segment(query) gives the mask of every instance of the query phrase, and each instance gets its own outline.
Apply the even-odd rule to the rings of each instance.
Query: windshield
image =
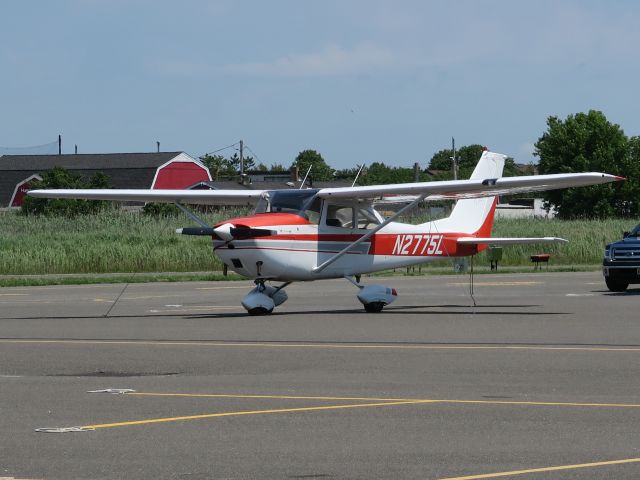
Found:
[[[640,224],[639,224],[629,233],[628,237],[636,237],[636,238],[640,236]]]
[[[277,190],[265,192],[259,201],[256,207],[255,213],[293,213],[307,218],[308,213],[304,213],[313,208],[314,203],[320,204],[315,197],[319,189],[291,190]]]

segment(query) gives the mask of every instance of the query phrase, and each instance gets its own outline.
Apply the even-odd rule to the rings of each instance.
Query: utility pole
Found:
[[[452,136],[452,155],[451,159],[452,159],[453,172],[454,180],[457,180],[458,167],[456,155],[455,142],[455,140]]]
[[[242,179],[242,177],[244,173],[244,169],[243,150],[243,140],[240,140],[239,143],[239,147],[240,167],[240,175]]]
[[[62,143],[62,139],[60,133],[58,136],[58,155],[61,155]]]

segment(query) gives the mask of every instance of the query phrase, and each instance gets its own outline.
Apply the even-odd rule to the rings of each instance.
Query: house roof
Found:
[[[99,170],[143,168],[156,168],[178,156],[183,152],[155,152],[151,153],[124,153],[90,154],[41,155],[8,155],[0,156],[0,171],[23,170],[47,170],[57,166],[72,170]]]
[[[91,154],[45,155],[10,155],[0,156],[0,207],[8,206],[16,185],[33,174],[47,171],[59,166],[88,178],[99,172],[103,172],[109,177],[110,185],[114,188],[150,188],[158,167],[178,157],[191,158],[182,152],[160,152],[158,153],[125,153]]]

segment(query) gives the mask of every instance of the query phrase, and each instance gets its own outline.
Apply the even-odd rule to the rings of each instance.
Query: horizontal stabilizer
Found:
[[[472,245],[483,244],[499,246],[502,245],[528,244],[545,243],[567,243],[568,240],[557,237],[537,237],[539,238],[531,237],[509,238],[489,237],[485,238],[471,237],[464,237],[456,239],[458,244]]]

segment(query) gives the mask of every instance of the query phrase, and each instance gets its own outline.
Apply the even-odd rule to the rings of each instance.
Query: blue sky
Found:
[[[76,143],[80,153],[155,151],[157,139],[164,151],[183,150],[195,156],[244,140],[262,163],[289,165],[301,149],[317,149],[332,167],[341,168],[378,161],[397,166],[425,165],[436,151],[449,147],[453,135],[458,145],[480,143],[524,163],[534,161],[532,146],[545,130],[548,115],[561,116],[597,108],[629,135],[640,135],[640,64],[637,49],[640,44],[640,3],[631,1],[328,1],[255,1],[73,0],[45,1],[1,0],[0,11],[0,147],[19,147],[46,143],[63,134],[63,151],[71,154]]]

